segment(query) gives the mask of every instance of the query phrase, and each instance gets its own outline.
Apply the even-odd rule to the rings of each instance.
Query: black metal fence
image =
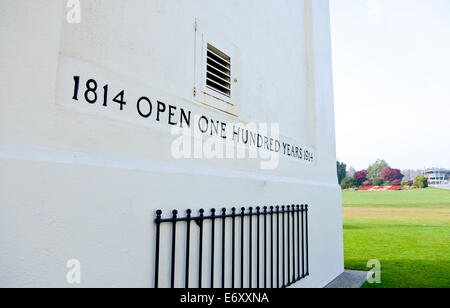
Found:
[[[247,288],[285,288],[309,276],[308,205],[291,205],[293,206],[259,207],[238,210],[234,208],[227,214],[227,209],[223,209],[219,215],[213,208],[207,216],[203,209],[199,210],[199,215],[194,217],[191,210],[186,210],[186,216],[178,217],[178,210],[173,210],[171,218],[163,219],[161,210],[157,211],[155,220],[156,228],[156,248],[154,286],[158,289],[160,280],[160,262],[170,262],[170,278],[170,287],[174,289],[177,278],[183,277],[184,287],[212,288],[216,287]],[[166,234],[170,240],[170,258],[166,260],[160,260],[161,246],[161,224],[171,224],[171,235]],[[185,231],[184,250],[177,252],[177,228],[180,222],[184,222],[182,231]],[[196,262],[197,286],[190,285],[190,266],[192,262]],[[176,268],[176,255],[183,255],[184,269]],[[206,285],[203,280],[205,265],[209,268],[209,281]],[[208,228],[210,238],[205,246],[204,228]],[[215,276],[220,263],[220,285],[214,285],[218,280]],[[196,247],[192,247],[191,235],[198,236]],[[197,249],[196,260],[190,260],[193,249]],[[204,261],[204,253],[208,249],[210,260]],[[221,251],[221,256],[217,258],[217,251]],[[216,248],[216,242],[220,237],[220,242]],[[220,236],[215,235],[219,229]],[[231,271],[231,275],[227,275],[227,271]],[[226,257],[231,252],[231,258]],[[205,226],[206,221],[210,222]]]

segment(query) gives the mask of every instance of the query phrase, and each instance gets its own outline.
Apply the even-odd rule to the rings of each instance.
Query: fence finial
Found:
[[[157,210],[156,213],[157,216],[156,219],[157,222],[161,220],[162,214],[162,210]]]

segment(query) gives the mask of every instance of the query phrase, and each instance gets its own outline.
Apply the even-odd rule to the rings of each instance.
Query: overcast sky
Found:
[[[378,158],[385,159],[393,168],[410,169],[429,167],[450,167],[450,0],[330,0],[332,29],[335,94],[337,153],[339,159],[358,169],[364,169]]]

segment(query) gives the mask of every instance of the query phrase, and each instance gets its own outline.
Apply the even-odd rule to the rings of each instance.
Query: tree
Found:
[[[402,173],[405,176],[404,179],[409,181],[409,180],[413,181],[416,177],[424,174],[424,171],[419,169],[420,170],[412,170],[406,169],[408,170],[403,170]]]
[[[386,167],[390,167],[389,166],[386,161],[378,159],[374,164],[370,165],[367,171],[368,171],[368,178],[371,179],[379,178],[381,177],[381,173]]]
[[[351,166],[348,170],[347,175],[349,177],[353,177],[356,172],[356,170],[352,167]]]
[[[367,170],[361,170],[363,171],[359,171],[354,174],[354,179],[357,181],[358,185],[362,185],[364,182],[368,180],[367,175],[368,174]]]
[[[381,173],[381,177],[384,181],[388,181],[392,182],[396,180],[402,180],[404,176],[403,175],[399,169],[393,169],[389,167],[385,167]]]
[[[346,164],[342,163],[338,161],[337,162],[337,168],[338,182],[340,185],[342,181],[346,176],[347,172],[346,171],[347,167]]]
[[[375,178],[374,180],[373,178],[373,186],[380,186],[384,185],[384,183],[383,179],[379,178]]]
[[[419,176],[415,178],[414,183],[417,187],[422,188],[427,188],[428,186],[428,178],[424,176]]]
[[[342,189],[347,189],[355,187],[359,184],[357,182],[354,178],[350,178],[348,177],[342,180],[341,185]]]

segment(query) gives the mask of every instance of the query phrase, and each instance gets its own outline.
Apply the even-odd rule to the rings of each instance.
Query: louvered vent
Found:
[[[209,44],[208,43],[207,50],[207,67],[206,86],[210,89],[219,93],[227,97],[231,97],[231,58],[216,48]]]

